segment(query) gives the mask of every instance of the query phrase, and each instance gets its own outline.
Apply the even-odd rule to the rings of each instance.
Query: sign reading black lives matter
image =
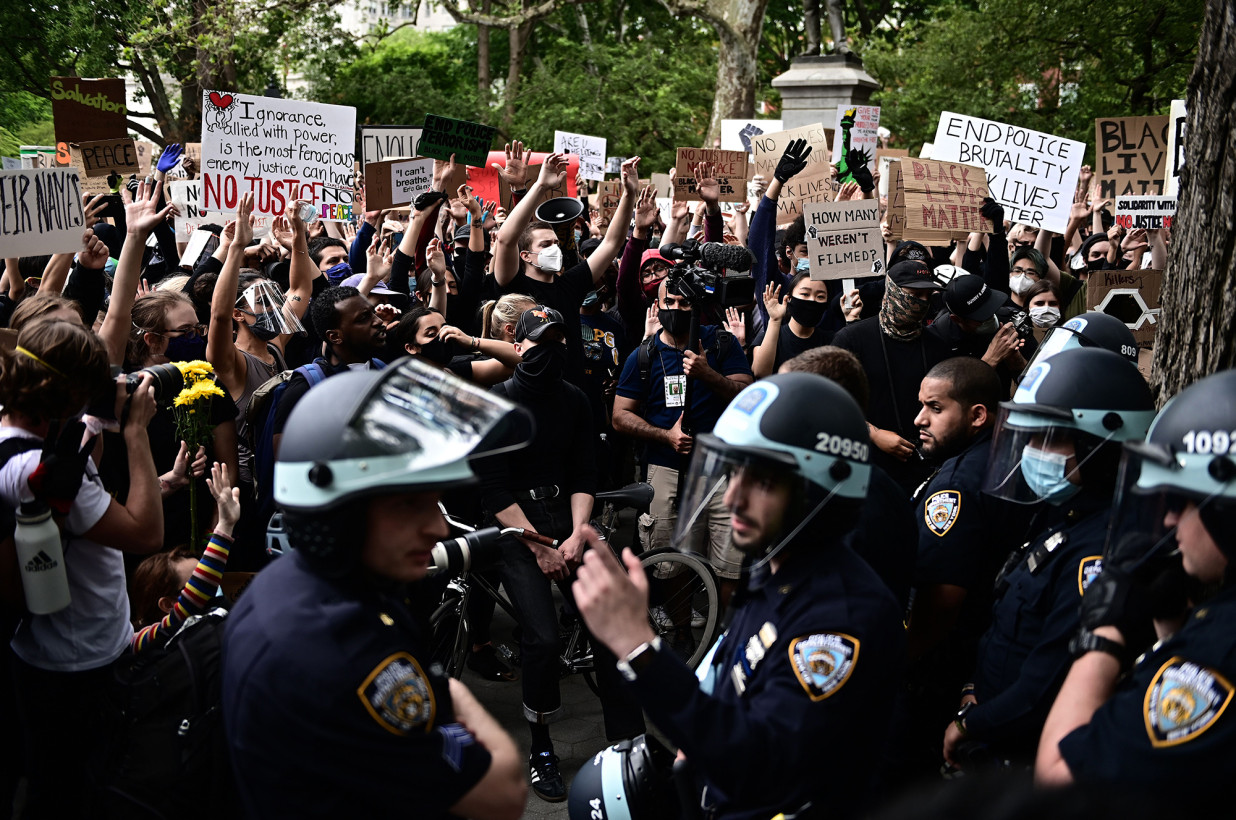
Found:
[[[1014,223],[1028,224],[1062,234],[1066,229],[1075,189],[1086,147],[1084,143],[1020,127],[945,111],[941,113],[931,158],[938,161],[959,162],[982,167],[986,172],[990,195],[1005,208],[1007,219]]]
[[[457,164],[485,168],[488,160],[488,154],[498,128],[461,120],[451,119],[430,114],[426,116],[421,137],[414,155],[449,161],[453,153]]]
[[[880,229],[878,200],[806,203],[804,207],[806,237],[811,280],[830,280],[863,277],[881,273],[883,269],[883,243]]]
[[[0,256],[8,258],[70,252],[80,249],[85,226],[85,218],[82,205],[82,192],[78,169],[9,170],[0,172]]]
[[[235,212],[242,193],[254,193],[254,214],[275,216],[283,214],[288,204],[297,199],[314,205],[323,221],[342,221],[351,219],[354,193],[355,108],[349,107],[209,90],[203,96],[201,175],[202,185],[202,210],[209,212]]]

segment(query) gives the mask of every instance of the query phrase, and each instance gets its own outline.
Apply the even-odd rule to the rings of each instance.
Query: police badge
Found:
[[[796,676],[813,701],[823,700],[841,689],[852,673],[857,659],[860,643],[857,638],[841,633],[821,633],[796,638],[790,643],[789,652]]]
[[[961,502],[961,497],[958,491],[947,490],[935,493],[927,499],[924,505],[924,520],[929,530],[938,536],[944,536],[955,522],[959,514]]]

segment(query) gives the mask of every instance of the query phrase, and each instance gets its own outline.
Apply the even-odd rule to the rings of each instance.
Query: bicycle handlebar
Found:
[[[560,545],[560,541],[544,535],[522,528],[513,527],[502,529],[503,534],[509,534],[549,547],[556,547]]]

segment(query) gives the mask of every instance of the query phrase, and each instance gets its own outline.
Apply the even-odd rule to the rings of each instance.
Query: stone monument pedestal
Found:
[[[796,57],[791,63],[790,70],[772,80],[772,84],[782,95],[782,114],[783,128],[787,130],[819,122],[828,130],[834,126],[837,107],[841,105],[866,105],[879,85],[864,69],[861,59],[852,54]]]

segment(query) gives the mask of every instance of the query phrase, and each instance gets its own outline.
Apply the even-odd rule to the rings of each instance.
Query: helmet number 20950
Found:
[[[1223,431],[1189,430],[1182,438],[1182,443],[1188,453],[1224,455],[1229,454],[1236,454],[1236,431],[1229,432]]]
[[[844,437],[823,432],[819,432],[817,436],[816,450],[834,455],[860,460],[865,462],[868,458],[869,445]]]

